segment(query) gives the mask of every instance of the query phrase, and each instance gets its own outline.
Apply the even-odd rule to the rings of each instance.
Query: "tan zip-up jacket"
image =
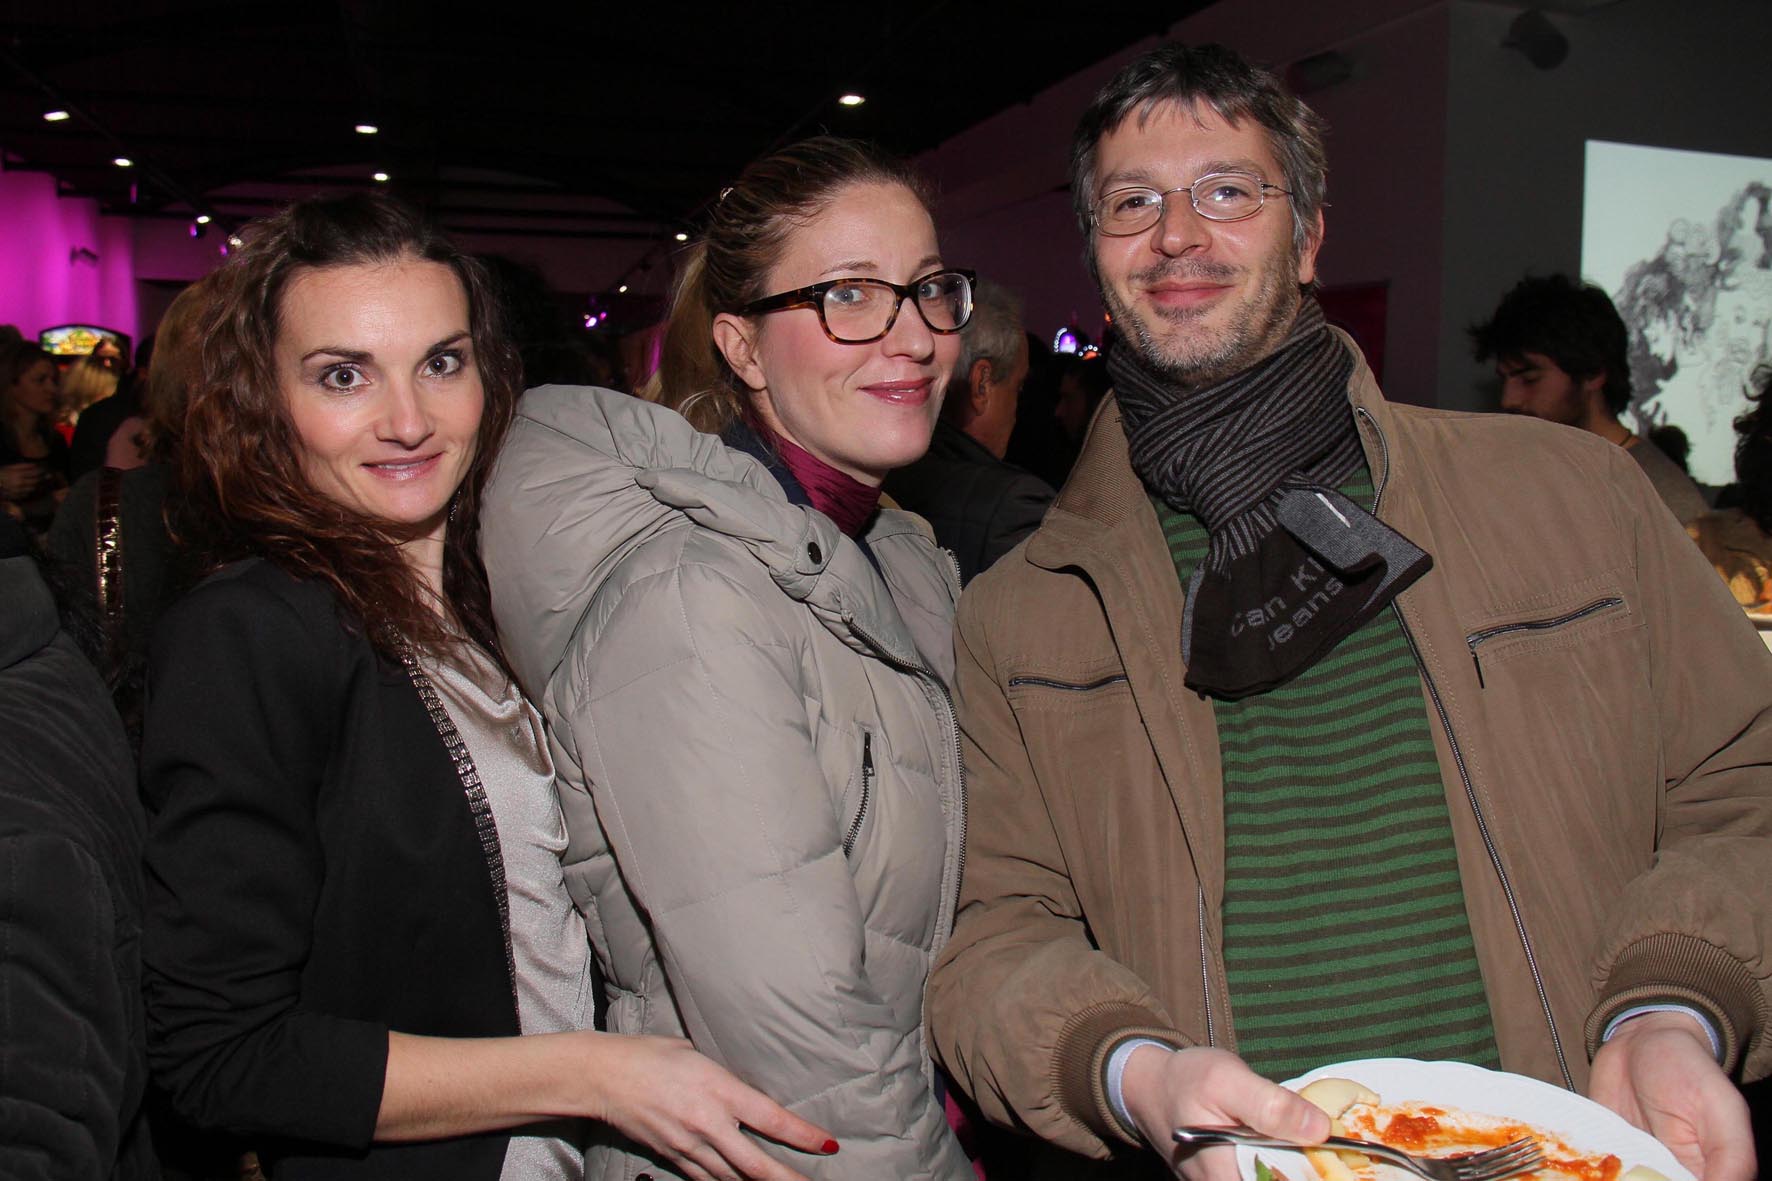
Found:
[[[566,885],[584,913],[607,984],[610,1031],[683,1037],[744,1080],[839,1138],[840,1154],[818,1158],[766,1143],[762,1147],[813,1180],[969,1181],[973,1173],[936,1100],[921,1011],[925,978],[953,922],[965,821],[956,724],[947,691],[957,572],[919,517],[883,508],[866,534],[879,568],[824,515],[791,504],[763,464],[693,429],[675,412],[608,390],[550,385],[525,393],[484,499],[483,546],[499,631],[517,675],[547,717],[569,840],[563,859]],[[603,1129],[586,1162],[589,1181],[664,1181],[675,1173]]]
[[[1378,492],[1377,515],[1432,554],[1434,569],[1397,601],[1421,671],[1478,958],[1506,1069],[1581,1088],[1604,1020],[1646,997],[1680,999],[1709,1013],[1723,1034],[1729,1066],[1756,1078],[1772,1069],[1772,961],[1772,656],[1626,453],[1590,434],[1533,420],[1387,405],[1362,361],[1349,395]],[[929,1024],[938,1057],[995,1121],[1017,1124],[1096,1158],[1131,1139],[1104,1101],[1104,1055],[1132,1031],[1183,1044],[1237,1045],[1220,950],[1224,843],[1219,755],[1212,703],[1184,688],[1179,649],[1183,593],[1147,492],[1132,471],[1117,404],[1098,412],[1078,467],[1039,531],[968,588],[959,610],[956,672],[973,822],[957,929],[930,982]]]

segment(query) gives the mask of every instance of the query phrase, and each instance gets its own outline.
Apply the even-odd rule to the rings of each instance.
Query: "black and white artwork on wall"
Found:
[[[1586,147],[1582,249],[1582,274],[1609,292],[1629,328],[1634,426],[1640,431],[1666,424],[1680,426],[1690,441],[1690,472],[1701,483],[1720,485],[1733,481],[1733,419],[1744,409],[1756,368],[1772,361],[1772,160],[1759,158],[1588,140]]]

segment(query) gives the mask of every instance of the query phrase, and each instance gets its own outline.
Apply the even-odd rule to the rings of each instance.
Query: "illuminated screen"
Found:
[[[1608,292],[1629,327],[1634,429],[1669,424],[1682,428],[1691,443],[1689,466],[1694,479],[1716,486],[1733,482],[1733,420],[1744,408],[1754,369],[1772,358],[1772,160],[1597,141],[1587,141],[1581,272]]]
[[[39,334],[39,345],[46,351],[59,356],[83,356],[89,354],[103,341],[107,341],[118,348],[124,357],[128,357],[129,337],[113,330],[90,325],[73,324],[46,329]]]

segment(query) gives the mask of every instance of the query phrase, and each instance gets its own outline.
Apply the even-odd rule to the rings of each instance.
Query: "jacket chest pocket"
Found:
[[[1466,632],[1465,641],[1473,662],[1479,687],[1488,688],[1483,665],[1495,666],[1537,653],[1568,650],[1634,623],[1625,598],[1619,593],[1602,592],[1583,597],[1584,601],[1528,613],[1481,626]]]

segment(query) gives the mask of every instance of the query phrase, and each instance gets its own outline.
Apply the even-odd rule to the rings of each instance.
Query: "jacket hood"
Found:
[[[808,605],[823,625],[857,651],[874,651],[905,665],[925,665],[882,580],[858,547],[821,513],[789,503],[776,479],[756,460],[693,428],[676,412],[623,393],[600,388],[553,385],[531,389],[523,397],[483,498],[481,543],[502,643],[523,688],[535,698],[558,668],[596,591],[619,563],[643,543],[677,529],[699,526],[740,542],[760,562],[783,593]]]

